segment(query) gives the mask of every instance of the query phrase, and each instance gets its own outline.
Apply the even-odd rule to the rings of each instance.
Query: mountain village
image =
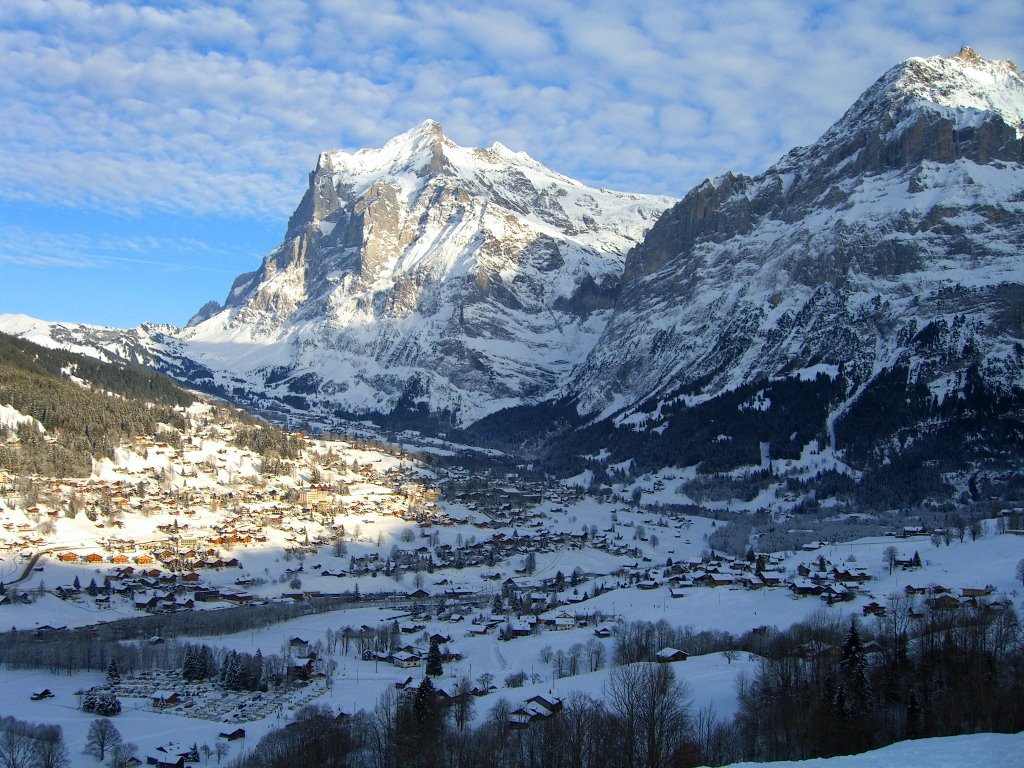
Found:
[[[1024,504],[1021,500],[1021,223],[1024,84],[1013,62],[985,60],[966,46],[957,56],[908,59],[882,75],[815,144],[794,149],[758,177],[728,174],[700,183],[682,201],[589,188],[503,146],[460,148],[430,119],[374,150],[322,152],[281,245],[182,328],[150,324],[122,330],[0,314],[0,438],[0,687],[0,768],[23,768],[4,751],[20,734],[36,746],[65,742],[76,759],[52,765],[111,765],[288,767],[324,748],[330,766],[553,765],[678,766],[839,755],[922,738],[1018,730],[1024,722],[1020,597],[1024,575]],[[38,467],[81,467],[76,479]]]
[[[924,622],[936,611],[1009,609],[1012,567],[991,582],[930,564],[933,553],[971,545],[954,531],[906,527],[863,547],[812,541],[797,552],[725,554],[706,545],[715,521],[681,513],[658,498],[668,498],[663,479],[638,478],[650,501],[623,486],[611,496],[594,497],[579,487],[499,472],[489,479],[453,464],[379,445],[294,434],[301,453],[268,476],[261,471],[262,456],[235,443],[235,427],[204,404],[190,407],[190,432],[138,439],[95,467],[93,477],[76,481],[37,477],[0,477],[4,519],[0,620],[46,647],[94,623],[134,616],[171,617],[294,606],[305,616],[333,617],[331,621],[285,620],[273,634],[277,641],[251,640],[244,650],[262,652],[261,683],[246,691],[212,680],[187,680],[179,670],[139,669],[98,685],[150,717],[174,716],[209,721],[224,745],[280,721],[282,714],[327,700],[363,675],[376,691],[413,689],[432,663],[450,670],[435,686],[452,708],[469,696],[486,704],[504,695],[522,703],[507,715],[512,728],[553,716],[578,675],[586,688],[602,673],[623,626],[653,613],[679,625],[724,611],[740,617],[734,630],[754,633],[829,609],[881,622],[897,589],[912,601],[911,617]],[[658,650],[657,661],[703,665],[729,680],[742,665],[667,645]],[[81,707],[87,689],[39,676],[31,698]],[[1013,542],[1021,510],[1009,506],[1002,517],[985,522],[978,542]],[[800,651],[810,657],[839,652],[836,647],[811,642]],[[372,705],[372,699],[359,698],[347,711]],[[192,756],[187,744],[169,763]],[[219,652],[236,645],[227,635]],[[166,642],[157,632],[145,644]]]

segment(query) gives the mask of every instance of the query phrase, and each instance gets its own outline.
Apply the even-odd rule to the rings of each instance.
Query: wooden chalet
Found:
[[[660,663],[669,663],[673,662],[684,661],[688,659],[689,654],[685,651],[669,647],[665,647],[656,653],[656,661]]]
[[[151,704],[154,709],[162,709],[174,706],[181,703],[181,695],[174,691],[158,690],[151,695]]]
[[[732,575],[727,574],[707,572],[693,579],[694,584],[698,586],[714,587],[725,586],[732,586],[736,580]]]
[[[944,594],[931,598],[929,601],[929,605],[935,610],[953,610],[960,607],[961,603],[956,597],[948,594]]]
[[[396,652],[391,655],[391,661],[393,665],[402,668],[412,668],[421,666],[421,656],[417,654],[402,650]]]
[[[866,616],[872,615],[881,617],[886,615],[886,607],[876,602],[873,601],[862,607],[863,615]]]

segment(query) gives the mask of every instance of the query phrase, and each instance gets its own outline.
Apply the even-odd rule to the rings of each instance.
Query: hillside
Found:
[[[1017,760],[1024,745],[1024,734],[974,734],[974,735],[924,739],[901,742],[890,746],[856,755],[795,761],[734,763],[728,768],[871,768],[881,765],[891,768],[919,768],[924,765],[936,768],[971,768],[982,765],[1011,765]]]
[[[110,458],[122,442],[141,435],[153,436],[161,424],[182,426],[181,415],[174,410],[191,404],[195,398],[167,377],[143,366],[123,363],[112,364],[58,349],[46,348],[7,334],[0,334],[0,405],[7,409],[6,416],[0,424],[0,436],[6,444],[0,447],[0,468],[19,472],[65,477],[89,475],[93,459]]]

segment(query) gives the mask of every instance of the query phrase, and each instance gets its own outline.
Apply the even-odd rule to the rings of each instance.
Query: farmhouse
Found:
[[[681,650],[669,647],[666,647],[657,652],[656,659],[659,663],[669,663],[673,662],[684,661],[688,659],[688,653]]]

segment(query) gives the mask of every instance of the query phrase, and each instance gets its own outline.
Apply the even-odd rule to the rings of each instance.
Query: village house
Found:
[[[289,640],[289,653],[296,658],[305,658],[309,657],[311,649],[309,642],[299,637],[294,637]]]
[[[421,657],[417,654],[402,650],[396,652],[391,655],[391,660],[394,665],[401,668],[412,668],[421,666]]]
[[[665,647],[656,653],[656,661],[660,663],[668,663],[688,660],[689,653],[678,649],[669,647]]]
[[[928,604],[935,610],[953,610],[960,607],[961,603],[957,598],[949,594],[943,594],[932,597],[928,600]]]
[[[549,719],[562,710],[563,706],[561,699],[542,695],[537,695],[527,700],[525,704],[510,713],[508,723],[510,728],[517,729],[528,727],[532,722]]]
[[[312,676],[314,672],[314,658],[307,658],[297,663],[288,665],[288,677],[293,680],[301,680],[308,681]]]
[[[181,698],[180,694],[174,691],[164,690],[157,690],[151,696],[151,706],[155,709],[162,709],[175,706],[181,703]]]

